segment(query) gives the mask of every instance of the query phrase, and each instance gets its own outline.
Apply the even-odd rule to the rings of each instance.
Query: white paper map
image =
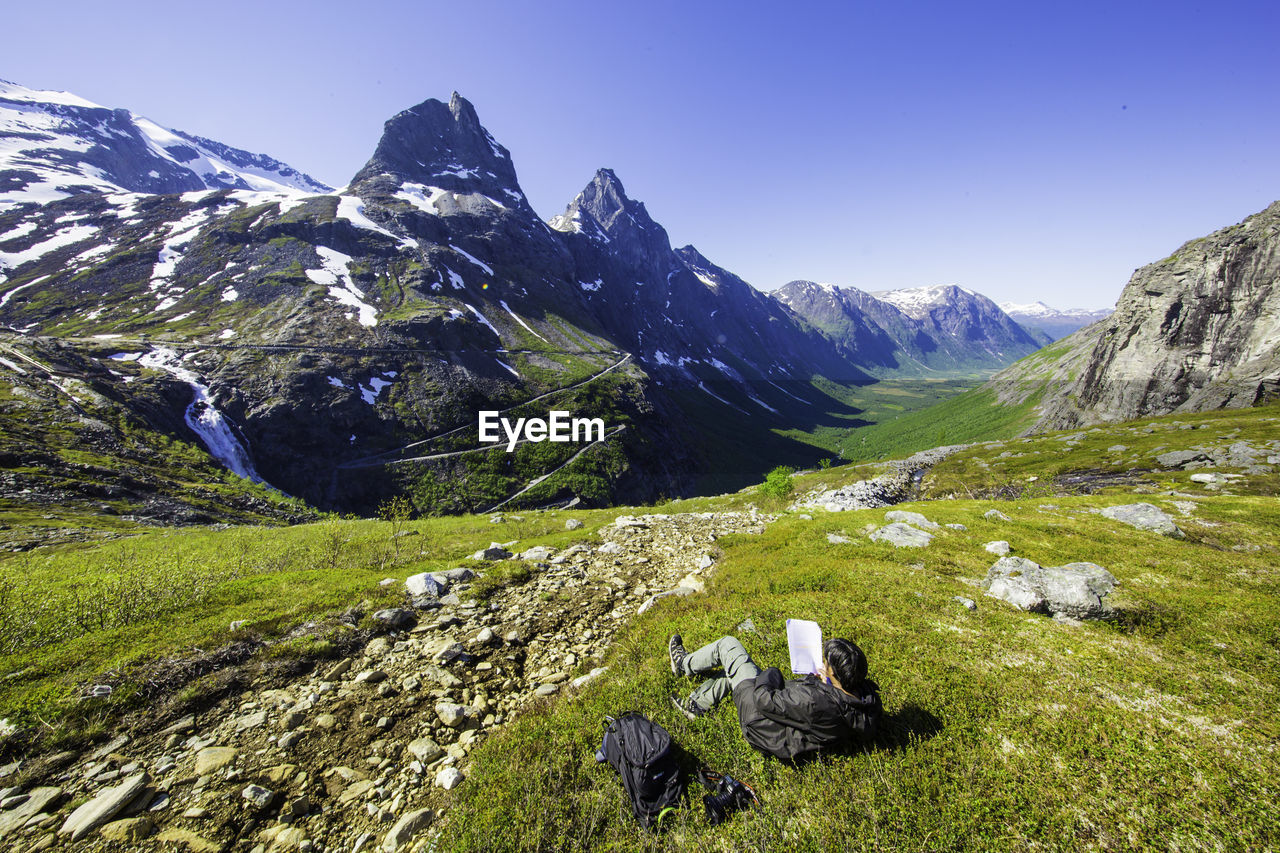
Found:
[[[798,619],[788,619],[785,624],[790,655],[790,666],[793,673],[798,674],[816,673],[823,660],[822,646],[823,644],[821,628],[816,622]]]

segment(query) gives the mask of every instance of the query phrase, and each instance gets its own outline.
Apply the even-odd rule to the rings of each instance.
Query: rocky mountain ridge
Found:
[[[167,129],[128,110],[106,108],[69,93],[35,90],[0,80],[0,212],[22,205],[38,204],[82,192],[111,193],[177,193],[210,189],[230,189],[311,193],[331,191],[330,187],[277,160],[183,132]]]
[[[774,298],[820,329],[849,356],[872,365],[876,375],[929,375],[990,371],[1037,350],[1043,342],[1028,333],[985,296],[955,285],[948,285],[868,293],[858,289],[804,281],[793,281],[774,292]]]
[[[1137,270],[1126,286],[1112,314],[995,375],[990,382],[1002,401],[1021,401],[1039,395],[1037,430],[1064,428],[1170,413],[1252,406],[1280,395],[1280,212],[1279,202],[1237,224],[1188,242],[1167,258]]]

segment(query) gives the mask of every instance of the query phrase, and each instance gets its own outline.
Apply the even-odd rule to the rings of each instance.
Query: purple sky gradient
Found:
[[[68,90],[101,104],[132,109],[159,123],[274,156],[329,183],[344,184],[370,156],[385,118],[413,104],[457,90],[474,103],[485,125],[512,152],[523,188],[541,216],[557,215],[600,166],[610,167],[668,230],[675,245],[689,243],[763,290],[802,277],[872,290],[956,282],[1002,301],[1042,300],[1058,307],[1109,307],[1135,268],[1168,255],[1181,243],[1237,221],[1280,198],[1280,49],[1280,3],[1270,2],[876,3],[856,2],[541,2],[185,3],[123,1],[6,7],[0,77],[31,87]]]

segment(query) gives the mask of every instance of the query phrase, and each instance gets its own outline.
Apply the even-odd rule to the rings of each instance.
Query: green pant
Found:
[[[690,695],[692,703],[706,710],[712,709],[732,692],[733,688],[743,681],[754,678],[761,672],[760,668],[754,663],[741,643],[734,637],[726,636],[687,655],[682,662],[682,667],[688,675],[705,675],[723,669],[723,675],[708,679]]]

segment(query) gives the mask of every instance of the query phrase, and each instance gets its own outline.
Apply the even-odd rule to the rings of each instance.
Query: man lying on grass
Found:
[[[867,660],[859,647],[848,639],[834,638],[823,643],[824,661],[817,673],[786,682],[776,666],[761,671],[738,640],[728,635],[691,653],[685,650],[680,634],[669,639],[669,654],[672,671],[677,675],[702,677],[723,669],[723,674],[707,679],[684,700],[672,695],[672,703],[692,721],[710,712],[725,696],[732,695],[746,740],[755,748],[789,763],[807,758],[822,750],[840,748],[874,732],[882,710],[877,684],[867,678]]]

